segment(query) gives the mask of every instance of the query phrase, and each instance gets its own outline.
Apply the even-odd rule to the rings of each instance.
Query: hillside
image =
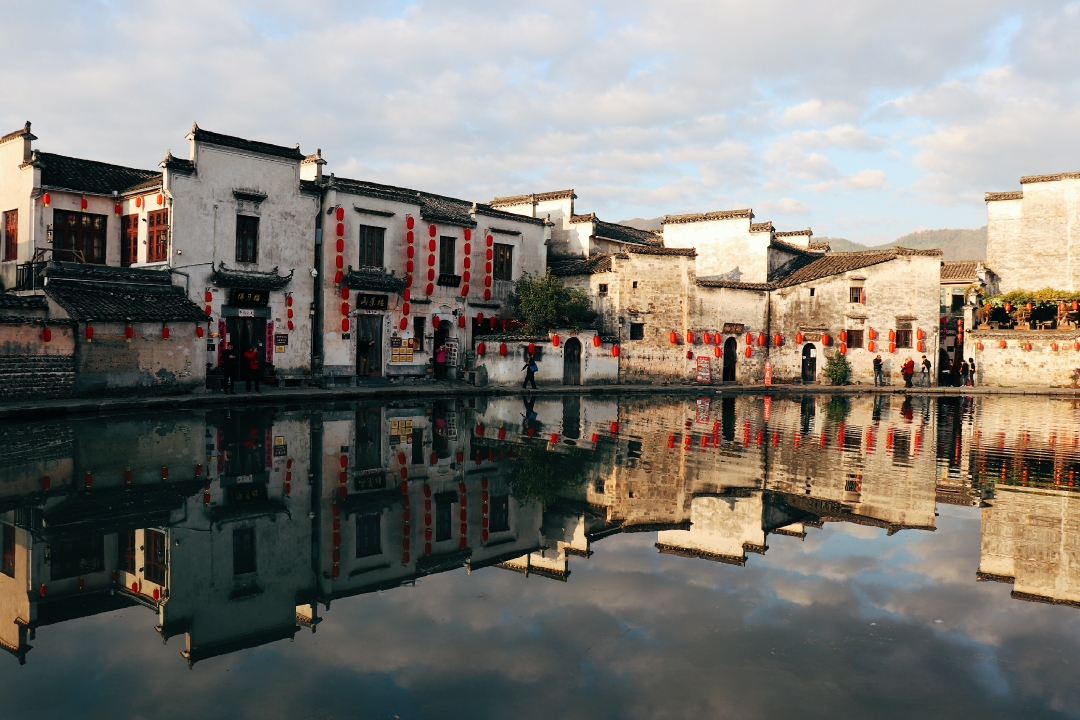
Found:
[[[828,241],[834,252],[847,252],[867,250],[873,247],[881,248],[899,246],[915,249],[925,249],[938,248],[943,249],[943,260],[986,260],[987,227],[975,229],[949,229],[927,230],[911,233],[883,245],[869,246],[842,238],[835,238],[814,236],[813,240],[817,242]],[[621,224],[645,230],[661,229],[661,218],[637,218],[621,221]]]

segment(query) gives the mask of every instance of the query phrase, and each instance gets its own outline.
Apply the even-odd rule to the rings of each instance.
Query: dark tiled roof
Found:
[[[48,303],[45,297],[40,295],[21,296],[10,293],[4,293],[0,292],[0,309],[42,309],[47,308]]]
[[[809,237],[813,235],[812,230],[808,228],[804,230],[788,231],[775,231],[775,237],[789,237],[804,236]]]
[[[641,230],[625,225],[596,220],[595,236],[602,238],[628,243],[659,246],[662,242],[661,238],[657,233],[647,230]]]
[[[739,282],[715,279],[699,278],[695,281],[699,287],[710,288],[741,289],[745,290],[764,291],[770,290],[774,287],[772,283],[759,283]]]
[[[114,191],[121,193],[137,187],[153,187],[161,184],[161,173],[156,171],[143,170],[38,151],[34,151],[29,162],[40,169],[42,186],[52,188],[102,195],[109,195]]]
[[[747,558],[743,555],[738,556],[715,553],[694,548],[685,548],[656,542],[655,546],[658,552],[662,554],[668,554],[683,557],[700,559],[732,565],[741,566],[745,566]]]
[[[171,276],[165,271],[82,265],[71,263],[51,263],[46,269],[46,294],[76,321],[129,322],[205,322],[207,317],[202,309],[185,296],[183,287],[171,284]]]
[[[303,160],[304,156],[299,149],[299,145],[292,148],[258,141],[254,141],[201,129],[194,123],[190,136],[197,142],[227,147],[253,153],[298,160]]]
[[[493,207],[518,205],[523,204],[534,204],[541,202],[562,199],[577,199],[573,189],[564,190],[493,198],[489,204]]]
[[[625,252],[633,254],[648,255],[677,256],[696,257],[696,248],[680,248],[664,247],[642,246],[631,246],[625,248]]]
[[[754,216],[751,209],[741,209],[677,215],[665,215],[662,220],[662,224],[678,224],[722,220],[737,218],[743,218],[752,219]]]
[[[290,270],[289,275],[280,275],[276,266],[269,272],[249,271],[226,268],[222,260],[210,276],[210,281],[219,287],[271,290],[278,290],[283,288],[291,282],[294,271]]]
[[[196,170],[195,165],[191,160],[179,158],[172,155],[170,150],[163,161],[159,163],[159,167],[187,174],[192,174]]]
[[[474,211],[476,214],[508,220],[512,220],[522,222],[539,225],[543,225],[546,221],[542,218],[535,218],[508,212],[501,211],[487,204],[476,204]]]
[[[771,221],[768,221],[760,223],[751,223],[750,228],[750,232],[769,232],[773,231],[773,226]]]
[[[986,202],[997,201],[1014,200],[1023,198],[1023,190],[1019,191],[991,192],[986,192],[984,200]]]
[[[978,261],[947,261],[942,262],[940,278],[942,282],[974,282],[977,278]]]
[[[806,255],[819,255],[826,251],[812,249],[812,248],[797,245],[777,239],[775,236],[770,243],[770,247],[777,247],[785,251],[798,253]]]
[[[588,222],[597,222],[597,217],[595,213],[589,213],[587,214],[579,214],[571,215],[569,222],[573,224]]]
[[[611,271],[611,254],[597,253],[586,259],[561,260],[549,262],[548,266],[553,276],[560,277],[583,275],[588,275]]]
[[[819,252],[826,253],[830,251],[831,249],[829,242],[825,241],[820,242],[808,242],[807,249],[813,252]]]
[[[899,257],[918,256],[941,257],[941,250],[915,250],[899,247],[884,250],[826,254],[819,259],[801,267],[785,277],[776,280],[775,287],[787,287],[890,261]]]
[[[344,278],[344,284],[355,290],[374,290],[401,293],[405,288],[404,278],[395,277],[379,268],[362,267],[356,270],[350,266],[348,271]]]
[[[1020,183],[1023,184],[1058,181],[1065,179],[1080,179],[1080,172],[1067,172],[1066,173],[1026,176],[1020,178]]]

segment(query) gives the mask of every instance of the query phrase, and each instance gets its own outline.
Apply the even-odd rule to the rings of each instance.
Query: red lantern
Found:
[[[921,329],[917,329],[916,334],[917,340],[921,340],[925,339],[925,335],[924,331],[920,328]]]
[[[44,207],[50,207],[51,197],[50,193],[45,193],[43,196],[43,201]],[[136,201],[137,207],[140,201],[137,197]]]
[[[337,255],[335,259],[335,264],[336,268],[341,269],[344,267],[344,263],[342,255]]]
[[[552,343],[554,347],[559,347],[560,343],[560,338],[558,334],[554,334],[552,337]]]
[[[872,340],[868,342],[868,351],[873,352],[874,352],[876,347],[876,343]]]
[[[828,334],[823,334],[821,340],[822,344],[826,346],[830,344],[831,340]]]
[[[766,342],[766,337],[763,333],[759,333],[757,337],[757,344],[761,347],[765,346]]]
[[[484,300],[486,301],[490,301],[492,296],[492,293],[490,289],[485,289],[484,292]]]
[[[549,439],[551,444],[557,444],[558,442],[558,437],[559,437],[557,433],[551,433],[551,434]]]
[[[342,302],[340,308],[341,313],[344,317],[348,315],[350,311],[350,304],[347,302]]]
[[[86,211],[88,207],[88,202],[86,198],[84,197],[83,196],[80,200],[80,206],[81,210]]]
[[[116,203],[114,206],[114,211],[116,216],[118,217],[122,214],[121,213],[122,208],[120,203]]]
[[[476,319],[478,323],[482,323],[484,320],[484,314],[482,311],[477,313],[476,318]]]
[[[342,284],[343,280],[343,273],[340,269],[335,274],[334,283],[338,285]]]
[[[671,344],[677,344],[678,337],[676,332],[675,331],[671,331],[669,335],[669,337]]]
[[[840,339],[841,343],[846,343],[848,339],[848,334],[846,330],[842,330],[840,333]]]
[[[488,247],[492,247],[493,243],[493,236],[489,234],[489,235],[486,236],[486,244]]]
[[[921,353],[926,351],[925,350],[924,341],[920,340],[918,341],[917,342],[917,351]]]
[[[796,337],[796,344],[802,344],[803,342],[803,335],[801,332],[797,332]]]
[[[600,347],[601,343],[600,337],[598,335],[594,335],[592,339],[592,343],[594,347]]]
[[[336,252],[343,253],[345,248],[344,240],[342,238],[338,238],[336,242]]]
[[[465,283],[462,287],[461,292],[462,297],[467,297],[469,293],[469,285]]]
[[[528,351],[530,355],[535,354],[535,349],[536,351],[535,344],[533,343],[529,343],[527,347]]]
[[[84,476],[84,484],[86,488],[91,488],[93,484],[93,480],[92,473],[88,472]]]
[[[336,235],[341,238],[344,234],[344,224],[340,222],[336,224]]]
[[[686,333],[686,341],[689,345],[694,343],[694,334],[693,332],[688,330]]]
[[[406,227],[410,230],[414,229],[415,219],[411,216],[406,216]]]
[[[493,250],[489,247],[486,251],[485,255],[486,259],[490,261],[491,260],[493,259]]]
[[[51,329],[46,325],[43,329],[42,338],[45,345],[48,345],[51,341],[52,334]]]
[[[484,356],[486,349],[486,344],[482,342],[477,345],[477,352],[478,356]]]
[[[489,328],[492,330],[496,329],[497,321],[498,320],[494,317],[490,317],[492,318],[489,318]]]
[[[441,325],[440,326],[441,321],[438,315],[434,315],[432,319],[432,325],[433,329],[439,329]]]
[[[747,345],[751,345],[753,342],[753,334],[749,332],[747,332],[745,337],[745,341]]]
[[[342,332],[349,332],[350,326],[350,322],[349,318],[343,318],[341,322],[341,328]]]
[[[748,358],[752,357],[752,346],[747,346],[745,350],[745,356]]]
[[[612,354],[615,358],[620,356],[620,347],[617,345],[613,345],[612,350]]]
[[[976,349],[981,351],[983,348],[983,344],[981,341],[976,343]]]
[[[891,343],[895,342],[896,338],[896,334],[895,330],[890,330],[889,333],[889,339],[890,343]]]
[[[197,325],[199,326],[196,326],[196,334],[197,338],[201,338],[200,339],[204,337],[204,331],[201,325]]]
[[[1053,351],[1057,351],[1059,348],[1058,344],[1055,342],[1051,344],[1051,348]]]
[[[719,359],[722,355],[722,350],[720,346],[714,346],[714,356]]]
[[[686,359],[689,360],[693,360],[694,358],[694,354],[693,352],[688,350],[686,353]]]
[[[464,262],[468,263],[469,257],[468,257],[471,253],[471,243],[466,242],[463,247],[463,251],[465,255]],[[468,264],[466,264],[465,267],[468,267]]]
[[[429,233],[429,236],[433,238],[436,236],[437,230],[435,225],[434,224],[430,224],[428,229]]]
[[[505,343],[501,343],[499,347],[499,352],[500,356],[506,356],[507,352],[507,347]]]
[[[889,345],[889,352],[891,353],[895,353],[896,351],[896,346],[894,342],[890,342]]]
[[[157,196],[157,203],[159,206],[163,205],[164,199],[163,194],[159,193]]]
[[[294,324],[292,320],[288,320],[287,323],[287,329],[290,331],[294,330]]]
[[[871,327],[868,331],[868,335],[870,340],[874,340],[878,337],[876,331],[872,328]]]
[[[425,290],[425,294],[429,296],[433,294],[434,290],[434,284],[429,282],[426,286]]]
[[[340,222],[344,220],[344,208],[340,206],[335,209],[335,219]]]
[[[1007,341],[1003,339],[1003,340],[1000,341],[1000,348],[1005,349],[1007,346]]]
[[[773,342],[774,346],[778,346],[777,347],[781,346],[782,342],[782,337],[778,332],[774,337]]]
[[[125,327],[125,337],[127,342],[131,342],[133,335],[133,328],[130,324]]]
[[[842,342],[840,345],[839,350],[841,355],[846,355],[847,351],[847,344]]]
[[[458,324],[459,328],[465,328],[466,324],[466,319],[464,315],[462,315],[458,317]]]
[[[94,330],[93,325],[87,324],[85,331],[85,338],[87,342],[92,342],[94,335]]]
[[[166,324],[162,329],[162,338],[165,339],[169,339],[170,335],[170,329]]]

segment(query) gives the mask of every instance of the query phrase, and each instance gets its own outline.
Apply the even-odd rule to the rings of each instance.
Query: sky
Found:
[[[323,153],[329,172],[485,202],[495,196],[575,188],[578,209],[612,220],[749,207],[781,229],[813,228],[815,234],[878,244],[919,229],[981,227],[987,220],[983,192],[1018,189],[1020,175],[1080,171],[1080,2],[977,0],[885,2],[614,1],[488,0],[405,2],[154,0],[0,1],[0,133],[31,121],[41,149],[150,169],[170,150],[186,157],[185,135],[194,121],[206,129]]]

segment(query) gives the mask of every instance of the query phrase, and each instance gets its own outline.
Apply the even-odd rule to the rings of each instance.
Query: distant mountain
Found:
[[[927,249],[938,248],[943,249],[943,260],[986,260],[987,230],[985,226],[978,229],[950,229],[928,230],[911,233],[886,244],[870,246],[848,240],[843,238],[813,237],[814,242],[829,242],[832,252],[849,252],[898,246],[914,249]],[[644,230],[656,230],[661,228],[661,217],[654,218],[637,218],[621,221],[621,224]]]

